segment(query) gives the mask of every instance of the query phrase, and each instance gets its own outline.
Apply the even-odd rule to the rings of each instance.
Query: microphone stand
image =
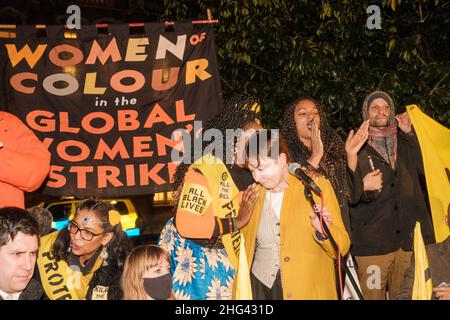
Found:
[[[354,289],[360,300],[364,300],[363,296],[350,271],[347,266],[346,262],[340,253],[338,249],[338,247],[328,227],[324,222],[322,219],[322,227],[327,237],[330,241],[336,253],[336,255],[340,256],[339,259],[341,266],[348,277]],[[309,186],[305,185],[305,195],[308,200],[313,208],[314,208],[315,203],[316,204]],[[320,214],[316,212],[316,214],[319,218],[320,220]]]

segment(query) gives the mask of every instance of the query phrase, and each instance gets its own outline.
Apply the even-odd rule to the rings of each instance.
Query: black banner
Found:
[[[222,99],[215,50],[214,34],[211,26],[194,26],[190,23],[175,23],[174,30],[168,31],[162,22],[146,24],[140,30],[131,28],[127,25],[111,25],[103,32],[94,26],[85,26],[71,35],[61,26],[47,26],[44,35],[33,26],[16,26],[16,38],[0,40],[0,107],[16,115],[25,122],[48,147],[52,155],[51,170],[44,192],[52,195],[97,196],[117,196],[160,192],[170,190],[170,178],[177,166],[171,159],[172,149],[183,151],[180,135],[171,135],[176,129],[183,128],[192,133],[194,121],[209,119],[222,110]]]

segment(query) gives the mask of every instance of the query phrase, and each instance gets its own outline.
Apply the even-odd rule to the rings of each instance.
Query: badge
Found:
[[[190,183],[186,183],[181,194],[178,208],[189,212],[195,215],[199,216],[203,216],[212,202],[212,198],[208,190],[205,186],[198,184]]]
[[[224,171],[221,176],[221,180],[219,184],[219,199],[224,200],[231,200],[231,195],[232,191],[231,186],[229,179],[229,175],[228,172]]]
[[[98,285],[93,290],[92,296],[92,300],[107,300],[109,287],[102,286]]]

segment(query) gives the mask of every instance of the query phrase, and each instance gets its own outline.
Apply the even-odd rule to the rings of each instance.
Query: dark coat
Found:
[[[444,242],[428,245],[426,247],[427,256],[429,265],[433,288],[435,288],[443,282],[450,283],[450,236]],[[400,290],[395,299],[400,300],[412,300],[412,295],[414,280],[414,275],[415,267],[414,256],[413,254],[411,267],[405,272],[405,276]],[[437,299],[433,294],[432,299]]]
[[[33,278],[32,278],[29,283],[25,290],[20,294],[19,299],[20,300],[40,300],[42,299],[44,295],[44,291],[40,282]],[[0,295],[0,300],[4,300],[3,299]]]
[[[116,263],[114,263],[107,266],[103,266],[98,269],[94,274],[89,284],[89,288],[86,297],[87,300],[92,300],[94,290],[96,290],[97,286],[102,287],[107,287],[108,289],[107,300],[122,300],[122,292],[120,284],[120,280],[122,272],[122,270],[118,267]]]
[[[349,171],[349,181],[352,192],[350,214],[352,229],[352,255],[357,256],[366,256],[381,255],[396,251],[400,248],[406,251],[412,250],[413,232],[416,220],[421,223],[422,235],[426,244],[435,243],[435,238],[430,214],[427,206],[427,202],[421,189],[419,176],[424,174],[422,160],[419,145],[414,133],[410,135],[399,131],[397,137],[397,158],[395,171],[376,150],[366,143],[358,155],[358,164],[355,172]],[[374,167],[382,172],[383,187],[381,191],[363,191],[363,177],[372,170],[367,156],[371,156]]]

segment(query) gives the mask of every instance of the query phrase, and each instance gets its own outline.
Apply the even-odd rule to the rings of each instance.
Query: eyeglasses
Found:
[[[71,221],[70,223],[69,221],[68,228],[69,232],[73,234],[77,234],[79,232],[82,239],[86,241],[90,241],[96,236],[98,236],[103,234],[106,232],[104,232],[97,234],[94,233],[86,229],[82,229],[78,227],[78,226],[75,222]]]

